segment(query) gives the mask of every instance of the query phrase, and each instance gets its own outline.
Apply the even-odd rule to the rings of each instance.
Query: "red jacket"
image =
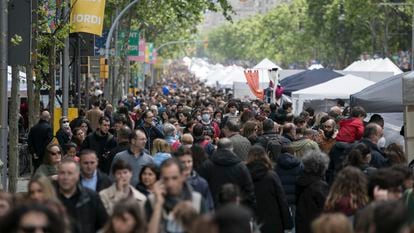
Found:
[[[350,117],[339,122],[339,127],[340,125],[339,131],[336,137],[336,141],[352,143],[357,140],[359,140],[362,138],[364,130],[364,125],[362,121],[358,118],[354,117]]]

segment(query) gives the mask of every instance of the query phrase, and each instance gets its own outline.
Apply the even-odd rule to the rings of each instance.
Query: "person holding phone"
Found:
[[[205,214],[208,210],[207,206],[201,194],[197,192],[194,192],[186,181],[186,177],[184,173],[184,168],[181,162],[175,158],[171,158],[162,163],[160,169],[160,181],[156,182],[154,186],[154,193],[150,194],[145,204],[146,217],[147,216],[149,220],[148,233],[166,233],[170,232],[179,233],[185,233],[185,226],[181,225],[180,216],[189,214],[194,215]]]

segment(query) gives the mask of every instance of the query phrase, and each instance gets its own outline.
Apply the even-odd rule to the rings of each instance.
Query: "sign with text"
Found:
[[[104,20],[105,0],[71,0],[71,15],[70,19],[72,27],[71,28],[71,32],[82,32],[89,33],[101,36],[103,27]]]

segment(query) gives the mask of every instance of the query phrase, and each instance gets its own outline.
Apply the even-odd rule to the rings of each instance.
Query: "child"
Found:
[[[64,145],[65,154],[63,158],[65,159],[69,158],[74,160],[75,162],[79,162],[79,157],[76,156],[77,152],[76,148],[77,146],[76,144],[72,143],[68,143]]]

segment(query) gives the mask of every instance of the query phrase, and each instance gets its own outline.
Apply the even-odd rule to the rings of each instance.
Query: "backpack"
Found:
[[[264,145],[261,143],[263,147],[264,147],[268,155],[268,157],[273,161],[271,162],[276,162],[279,155],[281,154],[282,146],[280,142],[277,138],[264,135],[265,141]]]

